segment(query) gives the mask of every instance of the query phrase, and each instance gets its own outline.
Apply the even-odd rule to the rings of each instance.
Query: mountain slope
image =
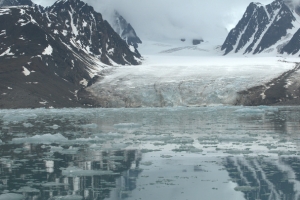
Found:
[[[137,35],[131,24],[126,21],[116,10],[113,17],[114,21],[112,22],[112,26],[116,32],[120,35],[122,39],[126,41],[128,45],[130,45],[136,48],[138,48],[138,44],[141,44],[142,42],[140,38]]]
[[[104,67],[112,64],[131,65],[139,64],[140,55],[134,51],[132,52],[128,46],[102,17],[100,13],[95,12],[93,8],[78,0],[58,1],[52,6],[48,8],[42,13],[38,7],[12,7],[0,9],[0,77],[1,81],[0,86],[0,108],[47,107],[76,107],[90,103],[84,88],[92,83],[97,78],[98,74]]]
[[[18,6],[23,5],[34,6],[34,3],[30,0],[0,0],[0,7],[9,6]]]
[[[271,3],[265,6],[258,3],[251,3],[248,7],[242,18],[238,23],[235,28],[231,30],[221,48],[224,52],[225,55],[231,52],[238,53],[249,54],[247,53],[255,54],[263,52],[282,52],[282,48],[289,42],[292,37],[297,31],[300,26],[297,20],[299,17],[293,9],[285,1],[281,0],[276,0]]]

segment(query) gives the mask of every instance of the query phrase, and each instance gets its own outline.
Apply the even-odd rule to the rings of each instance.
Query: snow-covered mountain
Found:
[[[140,55],[134,47],[129,47],[102,17],[100,13],[95,12],[93,8],[80,0],[59,0],[53,6],[49,7],[42,11],[37,7],[22,6],[16,7],[7,7],[0,9],[0,77],[1,81],[0,86],[0,107],[38,107],[36,105],[62,107],[78,106],[89,102],[80,102],[80,90],[93,82],[104,66],[115,64],[128,65],[135,65],[139,64]]]
[[[259,3],[251,3],[248,7],[242,18],[238,23],[235,28],[230,31],[221,49],[227,54],[231,52],[237,53],[239,52],[245,54],[255,54],[263,52],[270,52],[294,54],[298,52],[299,48],[295,41],[299,36],[298,28],[300,28],[299,11],[299,6],[295,6],[290,0],[276,0],[265,6]]]
[[[127,44],[136,47],[134,48],[138,48],[138,44],[141,44],[142,42],[140,38],[137,35],[134,29],[131,25],[131,24],[127,22],[125,18],[122,16],[116,11],[115,11],[113,15],[113,19],[112,26],[114,29],[121,37],[123,39],[127,42]]]
[[[0,7],[9,6],[16,6],[25,5],[32,6],[35,4],[30,0],[0,0]]]

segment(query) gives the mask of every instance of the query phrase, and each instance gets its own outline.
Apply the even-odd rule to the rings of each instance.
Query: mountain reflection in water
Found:
[[[300,196],[300,159],[299,155],[300,107],[257,107],[249,108],[220,106],[203,108],[125,109],[71,109],[51,110],[47,109],[27,110],[1,110],[0,115],[0,199],[24,199],[28,200],[49,199],[108,199],[112,200],[125,199],[243,199],[255,200],[274,199],[298,200]]]

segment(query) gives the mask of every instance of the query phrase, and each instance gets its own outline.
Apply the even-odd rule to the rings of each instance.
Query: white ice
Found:
[[[144,57],[144,61],[142,65],[116,67],[98,82],[88,89],[99,97],[102,106],[111,107],[154,107],[177,106],[197,106],[217,104],[233,104],[237,96],[237,92],[256,86],[261,85],[271,80],[285,72],[295,67],[295,63],[283,62],[284,58],[280,58],[273,56],[267,58],[265,54],[260,56],[224,56],[210,44],[187,47],[182,44],[165,44],[146,41],[139,49]]]
[[[12,143],[23,143],[40,144],[45,144],[56,143],[60,143],[68,141],[68,139],[64,137],[64,136],[59,133],[52,135],[51,134],[37,135],[31,137],[21,138],[14,138],[12,141]]]

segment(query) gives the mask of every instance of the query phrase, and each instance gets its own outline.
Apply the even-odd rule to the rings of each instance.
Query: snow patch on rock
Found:
[[[31,72],[26,68],[23,66],[23,71],[22,72],[25,76],[29,76]]]
[[[42,54],[45,55],[52,55],[53,51],[53,49],[51,45],[48,45],[48,48],[47,46]]]

